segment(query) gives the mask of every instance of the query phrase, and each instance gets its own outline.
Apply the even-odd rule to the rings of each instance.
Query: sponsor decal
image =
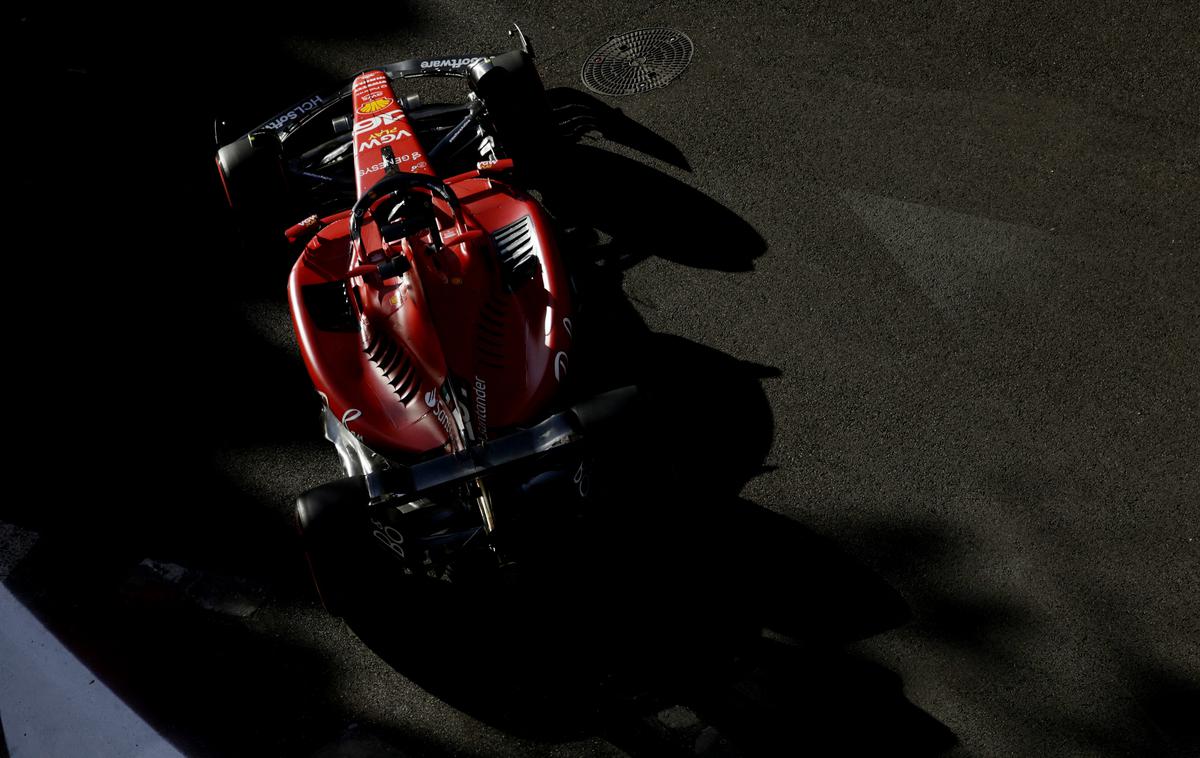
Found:
[[[383,524],[378,519],[372,519],[371,524],[373,528],[373,536],[386,546],[389,550],[402,559],[406,559],[406,553],[403,546],[404,538],[402,534],[392,526]]]
[[[390,97],[378,97],[362,104],[358,109],[358,113],[366,115],[377,113],[386,109],[394,102]]]
[[[388,80],[386,76],[377,70],[359,77],[354,81],[353,94],[361,100],[379,98],[389,94]]]
[[[437,68],[464,67],[474,64],[485,59],[482,57],[473,57],[469,58],[439,59],[421,60],[420,69]]]
[[[590,491],[590,478],[587,471],[585,462],[581,462],[579,467],[573,477],[573,481],[577,486],[579,497],[586,498]]]
[[[562,322],[563,326],[569,337],[573,337],[573,325],[571,319],[568,317],[563,317]]]
[[[474,406],[476,417],[476,422],[477,430],[481,439],[485,440],[488,438],[487,429],[487,388],[486,381],[477,375],[474,382],[475,395]]]
[[[409,131],[395,127],[390,127],[374,132],[362,139],[358,148],[358,153],[373,148],[377,148],[403,138],[413,136]]]
[[[408,163],[416,160],[422,157],[421,153],[417,152],[393,156],[393,160],[389,163],[387,160],[381,161],[371,166],[359,169],[358,174],[359,178],[385,169],[390,165],[394,165],[398,167],[402,164]],[[426,166],[425,162],[411,166],[410,170],[415,171]]]
[[[566,351],[560,351],[555,355],[554,366],[554,374],[557,381],[561,382],[566,374],[568,357]]]
[[[354,128],[354,134],[359,135],[383,127],[389,126],[397,122],[405,119],[405,114],[400,110],[387,112],[368,118],[356,121]]]
[[[427,405],[440,423],[448,436],[452,438],[454,435],[451,428],[448,416],[443,405],[439,402],[436,389],[432,389],[424,394],[424,400]]]
[[[287,112],[280,114],[274,119],[266,123],[265,126],[273,130],[277,130],[322,105],[325,101],[319,96],[314,96],[309,99],[297,104]]]

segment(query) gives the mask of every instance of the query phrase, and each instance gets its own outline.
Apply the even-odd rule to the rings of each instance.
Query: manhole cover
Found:
[[[582,68],[582,81],[590,89],[601,94],[617,96],[633,94],[665,86],[684,71],[691,61],[693,50],[692,41],[683,33],[669,28],[647,28],[614,36],[591,53]]]

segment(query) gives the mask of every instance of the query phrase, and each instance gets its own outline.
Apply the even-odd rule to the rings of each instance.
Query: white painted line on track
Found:
[[[101,682],[36,619],[4,586],[0,584],[0,718],[11,758],[75,758],[82,755],[100,758],[182,758],[182,754]]]

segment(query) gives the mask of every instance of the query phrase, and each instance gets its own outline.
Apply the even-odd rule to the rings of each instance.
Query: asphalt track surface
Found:
[[[265,11],[154,19],[152,35],[135,36],[117,16],[65,19],[34,13],[17,24],[18,90],[37,140],[13,150],[32,217],[43,225],[10,264],[11,438],[24,449],[7,471],[29,491],[0,505],[0,562],[7,586],[111,691],[186,755],[917,755],[1191,756],[1200,751],[1200,517],[1197,512],[1200,202],[1197,14],[1194,4],[936,3],[925,5],[617,4],[393,4],[377,11],[273,21]],[[324,614],[310,589],[288,516],[293,494],[337,474],[292,337],[283,295],[287,264],[239,248],[221,208],[211,167],[211,117],[263,117],[321,85],[378,62],[503,48],[512,19],[533,35],[547,87],[579,89],[584,56],[614,32],[667,24],[695,41],[695,63],[667,89],[606,102],[643,128],[579,138],[580,219],[596,229],[594,345],[664,397],[653,457],[688,483],[671,496],[629,492],[551,575],[466,608],[435,599],[380,597],[380,621],[351,627]],[[10,747],[29,743],[9,713],[0,715]]]

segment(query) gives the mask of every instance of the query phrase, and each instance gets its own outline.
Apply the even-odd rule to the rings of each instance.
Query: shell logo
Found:
[[[372,114],[377,113],[389,107],[393,102],[392,98],[380,97],[363,103],[358,109],[358,113],[363,114]]]

